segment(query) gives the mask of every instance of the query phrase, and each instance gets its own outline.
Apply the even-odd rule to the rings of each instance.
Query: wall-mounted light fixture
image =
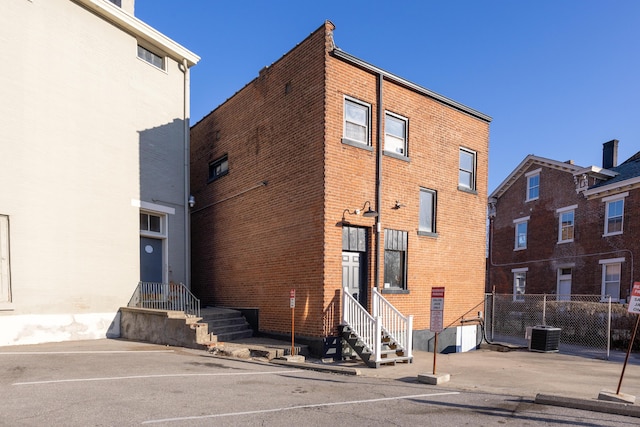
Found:
[[[342,221],[344,223],[348,223],[345,218],[345,214],[356,215],[360,215],[361,212],[364,211],[362,214],[364,216],[362,217],[373,218],[378,216],[378,212],[372,210],[370,201],[366,201],[363,206],[362,209],[356,209],[352,211],[348,209],[343,210]],[[369,205],[369,208],[365,211],[364,212],[366,205]]]
[[[190,208],[193,208],[195,205],[195,197],[192,195],[190,195],[188,199],[188,203]]]

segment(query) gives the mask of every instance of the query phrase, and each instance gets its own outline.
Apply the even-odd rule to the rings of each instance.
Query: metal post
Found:
[[[619,381],[617,389],[616,394],[619,394],[623,378],[628,360],[636,334],[638,326],[640,322],[640,315],[637,315],[637,319],[630,340],[623,367]]]
[[[434,341],[433,360],[433,375],[436,375],[436,360],[438,337],[438,333],[436,332],[434,337]]]
[[[609,296],[608,299],[608,310],[607,327],[607,331],[606,335],[607,339],[606,350],[606,359],[608,360],[610,356],[610,352],[611,330],[611,317],[612,317],[611,313],[612,305],[611,296]]]
[[[546,326],[546,294],[544,294],[543,297],[543,308],[542,325],[545,326]]]

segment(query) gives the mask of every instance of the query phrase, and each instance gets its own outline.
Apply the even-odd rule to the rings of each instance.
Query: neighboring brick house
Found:
[[[640,219],[637,214],[640,210],[640,152],[617,166],[617,139],[603,144],[603,167],[582,167],[569,162],[562,162],[529,155],[520,164],[489,197],[490,226],[487,291],[513,295],[514,300],[523,299],[523,294],[556,294],[558,299],[568,299],[571,294],[611,296],[613,301],[624,302],[629,296],[634,281],[640,277],[640,267],[637,260],[640,253]]]
[[[0,260],[0,345],[7,345],[100,338],[119,335],[119,308],[127,304],[140,280],[189,283],[189,176],[187,166],[189,143],[189,71],[200,58],[134,17],[134,0],[66,0],[22,1],[3,2],[0,18],[0,43],[8,65],[0,68]]]
[[[261,70],[259,76],[191,128],[191,187],[197,203],[192,213],[193,288],[204,304],[257,310],[260,332],[282,337],[291,334],[290,288],[296,290],[295,326],[296,338],[317,345],[335,338],[341,318],[341,295],[344,284],[365,308],[371,304],[372,288],[377,288],[402,313],[414,315],[414,348],[427,348],[430,337],[430,288],[445,286],[444,326],[452,326],[449,341],[443,339],[442,346],[455,346],[462,330],[461,316],[473,317],[482,309],[485,267],[485,234],[489,117],[347,54],[333,45],[333,23],[327,22],[275,63]]]

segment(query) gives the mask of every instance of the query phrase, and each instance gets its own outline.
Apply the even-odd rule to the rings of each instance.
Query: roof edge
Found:
[[[418,85],[398,76],[373,65],[350,54],[336,47],[335,47],[332,53],[335,56],[352,64],[376,74],[381,74],[386,78],[399,84],[436,100],[444,104],[487,122],[493,121],[491,117],[469,107],[437,93]]]
[[[584,167],[573,164],[537,156],[529,153],[521,162],[502,182],[489,196],[489,198],[499,198],[513,183],[516,180],[524,173],[524,168],[529,164],[537,163],[538,164],[551,167],[558,169],[565,169],[573,173],[579,170],[585,169]]]
[[[139,19],[129,14],[117,6],[105,0],[72,0],[87,9],[131,34],[144,40],[163,50],[167,54],[180,62],[185,58],[189,67],[195,65],[199,62],[200,57]]]

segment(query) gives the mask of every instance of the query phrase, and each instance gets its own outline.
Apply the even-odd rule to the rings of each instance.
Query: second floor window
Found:
[[[558,242],[561,243],[566,242],[570,242],[574,240],[575,217],[575,213],[574,208],[578,206],[576,205],[570,207],[557,210],[558,214],[559,221],[558,228]]]
[[[460,148],[459,155],[459,188],[467,190],[475,191],[476,173],[476,152],[464,148]]]
[[[420,196],[419,227],[418,231],[422,234],[431,234],[436,233],[436,193],[434,190],[424,189],[420,189]]]
[[[369,145],[370,136],[370,109],[368,105],[349,99],[345,99],[344,104],[344,137],[349,140],[366,145]]]
[[[407,156],[407,119],[387,113],[385,117],[385,133],[384,150],[398,155]]]
[[[515,243],[514,248],[515,250],[526,249],[527,245],[527,232],[529,216],[525,218],[514,220],[515,228]]]
[[[619,234],[623,232],[623,223],[624,203],[624,199],[619,199],[617,200],[611,200],[606,203],[606,210],[605,226],[604,235],[615,234]]]

